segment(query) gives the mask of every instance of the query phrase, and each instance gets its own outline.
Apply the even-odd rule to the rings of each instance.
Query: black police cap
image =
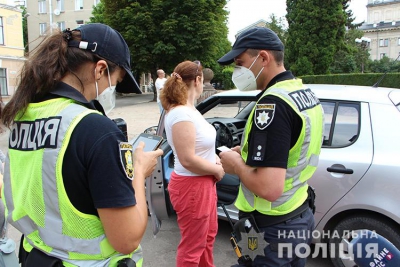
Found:
[[[234,58],[238,56],[244,52],[248,49],[259,49],[280,51],[284,51],[284,46],[282,42],[277,35],[277,34],[268,28],[262,27],[255,27],[241,33],[237,38],[235,42],[232,47],[232,50],[218,60],[218,63],[225,65],[231,64],[234,60]]]
[[[107,25],[99,23],[92,23],[83,25],[71,31],[81,31],[81,40],[80,42],[73,40],[69,41],[68,46],[71,47],[75,47],[90,51],[116,64],[126,71],[123,81],[117,85],[116,90],[118,92],[128,92],[132,91],[138,94],[142,93],[138,84],[135,79],[131,70],[130,61],[130,54],[128,46],[120,33]]]

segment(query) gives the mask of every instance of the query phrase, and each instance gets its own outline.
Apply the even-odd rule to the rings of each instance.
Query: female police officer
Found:
[[[3,196],[7,210],[6,216],[9,222],[24,234],[23,250],[29,254],[21,259],[25,266],[118,266],[118,262],[134,260],[139,267],[142,261],[140,243],[147,224],[147,211],[144,188],[145,179],[154,169],[157,157],[163,154],[161,150],[144,153],[142,143],[132,156],[131,146],[113,121],[103,115],[115,106],[115,87],[123,85],[130,86],[140,92],[130,70],[130,54],[124,39],[117,31],[103,24],[88,24],[74,30],[54,33],[44,40],[24,65],[18,89],[3,111],[1,117],[4,124],[10,127],[9,150],[5,170]]]

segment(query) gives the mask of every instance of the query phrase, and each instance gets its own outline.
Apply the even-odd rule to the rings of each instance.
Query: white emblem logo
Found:
[[[275,112],[275,104],[257,104],[254,116],[254,123],[256,124],[257,128],[261,130],[265,129],[268,125],[270,125],[273,120],[273,119]]]

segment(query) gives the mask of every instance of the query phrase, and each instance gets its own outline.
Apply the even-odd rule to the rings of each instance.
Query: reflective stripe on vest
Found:
[[[273,95],[285,101],[299,116],[302,120],[303,124],[299,137],[295,145],[290,149],[283,193],[277,200],[272,203],[255,195],[241,183],[238,196],[235,205],[238,209],[246,212],[250,212],[255,210],[267,215],[284,215],[296,209],[306,200],[308,186],[307,181],[315,171],[317,166],[323,137],[323,110],[317,97],[307,88],[302,83],[300,79],[283,81],[265,91],[261,99],[267,95]],[[255,105],[247,121],[242,141],[242,158],[247,162],[248,150],[248,139],[253,123],[253,119],[256,106]]]
[[[142,262],[141,247],[139,246],[135,252],[128,255],[123,255],[114,250],[106,238],[100,219],[96,216],[82,213],[75,209],[69,200],[65,191],[62,174],[62,165],[65,153],[75,126],[87,115],[93,113],[100,113],[77,104],[68,99],[59,98],[43,102],[30,104],[22,117],[15,121],[10,133],[9,150],[6,162],[4,192],[7,220],[16,228],[25,234],[24,247],[28,252],[34,247],[64,261],[64,266],[116,266],[116,259],[131,257],[137,262]],[[26,189],[33,190],[24,199],[21,190],[12,191],[12,187],[17,187],[18,181]],[[23,159],[29,157],[28,171],[22,172]],[[79,225],[86,225],[87,231],[75,233],[74,228],[81,229]],[[29,180],[36,181],[35,185],[30,184]],[[22,208],[32,202],[36,202],[26,208]],[[68,233],[78,234],[75,238]],[[9,178],[13,175],[13,179]]]

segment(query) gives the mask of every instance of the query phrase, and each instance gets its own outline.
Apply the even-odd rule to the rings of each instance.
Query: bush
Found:
[[[383,87],[400,88],[400,73],[386,73],[388,74],[380,73],[355,73],[353,74],[344,74],[322,75],[315,75],[303,76],[299,77],[307,84],[334,84],[353,85],[372,86],[376,83],[381,79],[383,80],[379,83],[379,87]]]

